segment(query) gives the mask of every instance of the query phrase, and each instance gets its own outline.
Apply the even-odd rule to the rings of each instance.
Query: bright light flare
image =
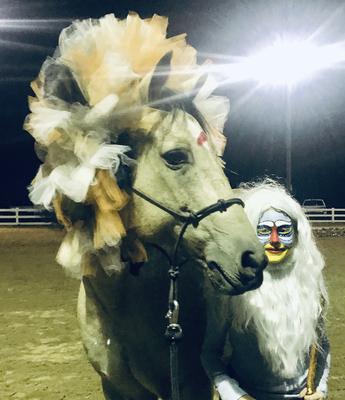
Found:
[[[247,57],[236,63],[221,67],[224,73],[229,77],[228,81],[233,82],[248,80],[256,80],[260,85],[277,86],[294,86],[301,81],[313,78],[316,74],[322,70],[329,69],[345,61],[345,43],[339,43],[321,46],[314,44],[309,41],[278,39],[270,46]]]
[[[69,24],[73,21],[70,19],[27,19],[23,18],[19,19],[0,18],[0,30],[14,30],[18,31],[37,30],[43,31],[46,30],[52,30],[61,29],[65,25]]]

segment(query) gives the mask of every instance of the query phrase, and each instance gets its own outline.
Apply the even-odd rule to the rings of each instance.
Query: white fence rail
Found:
[[[14,208],[0,209],[0,226],[10,226],[33,225],[53,225],[54,221],[51,215],[47,211],[43,209],[33,208],[26,208],[16,207]]]
[[[26,208],[16,207],[14,208],[6,208],[0,209],[0,226],[42,225],[51,225],[55,223],[54,217],[45,210],[36,208]],[[313,222],[322,223],[345,223],[345,208],[329,208],[323,209],[304,210],[309,220]]]
[[[345,223],[345,208],[330,208],[316,209],[316,208],[312,210],[310,209],[304,209],[305,212],[309,220],[313,222],[322,223]]]

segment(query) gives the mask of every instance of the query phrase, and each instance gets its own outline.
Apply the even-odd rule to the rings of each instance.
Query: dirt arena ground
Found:
[[[103,399],[98,378],[87,361],[80,341],[75,312],[78,289],[78,282],[65,276],[61,269],[54,261],[55,255],[63,233],[59,229],[1,228],[0,234],[0,400],[24,399],[37,400],[83,400],[88,399],[99,400]],[[332,348],[332,367],[330,381],[330,400],[341,400],[345,399],[345,345],[344,341],[345,321],[345,237],[319,239],[319,244],[327,260],[327,269],[326,273],[331,301],[329,316],[328,330]]]

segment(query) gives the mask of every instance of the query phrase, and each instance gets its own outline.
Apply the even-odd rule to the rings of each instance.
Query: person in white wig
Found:
[[[265,250],[268,261],[262,286],[258,289],[235,297],[219,297],[210,302],[209,312],[210,321],[206,332],[202,355],[202,362],[207,373],[214,384],[222,400],[254,399],[263,400],[295,399],[302,398],[309,400],[325,399],[327,395],[327,385],[330,361],[329,345],[324,326],[325,312],[328,299],[323,277],[324,260],[317,247],[313,238],[311,227],[300,205],[280,185],[270,180],[262,183],[245,185],[241,190],[241,196],[245,204],[245,210]]]

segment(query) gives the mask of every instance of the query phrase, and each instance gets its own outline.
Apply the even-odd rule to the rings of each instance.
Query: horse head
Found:
[[[224,113],[228,105],[227,100],[206,103],[204,99],[211,98],[206,76],[200,72],[187,91],[185,87],[195,70],[175,74],[170,71],[184,50],[190,59],[191,48],[183,44],[165,39],[167,50],[152,50],[152,68],[150,73],[143,73],[142,69],[149,58],[145,53],[140,63],[135,63],[135,54],[131,54],[133,71],[124,63],[119,62],[120,56],[114,50],[112,41],[102,47],[93,30],[108,32],[115,20],[112,16],[107,16],[96,24],[84,21],[83,33],[67,29],[68,41],[62,32],[60,51],[56,57],[45,62],[38,80],[33,86],[37,97],[30,102],[31,113],[24,126],[35,138],[44,161],[31,189],[31,200],[49,206],[53,203],[58,216],[70,231],[68,253],[73,254],[72,243],[78,243],[79,257],[67,260],[75,268],[85,253],[105,247],[118,249],[121,240],[140,243],[142,257],[134,256],[135,261],[145,261],[145,244],[149,242],[158,243],[167,248],[173,246],[182,224],[166,212],[135,194],[133,188],[145,193],[167,207],[181,213],[200,210],[222,199],[232,198],[233,194],[224,173],[220,156],[225,140],[219,130],[222,126],[210,122],[219,104]],[[189,227],[184,236],[183,251],[207,268],[211,280],[220,291],[229,294],[238,294],[260,285],[265,261],[262,249],[240,205],[235,205],[221,213],[213,213],[199,222],[198,227]],[[128,20],[136,24],[136,17],[129,16]],[[118,51],[123,51],[124,45],[120,43]],[[169,49],[174,48],[173,58]],[[117,67],[121,75],[114,73]],[[82,41],[89,43],[83,48]]]
[[[163,58],[154,71],[148,86],[148,104],[135,130],[126,135],[125,143],[130,146],[136,161],[132,171],[131,186],[168,208],[181,213],[188,211],[197,211],[213,204],[219,200],[233,198],[233,193],[223,170],[223,163],[217,152],[215,141],[211,127],[193,102],[206,79],[202,76],[190,93],[182,96],[166,87],[171,53]],[[197,226],[188,228],[184,236],[183,247],[185,254],[197,260],[207,269],[209,277],[219,291],[228,294],[238,294],[257,287],[262,283],[262,271],[265,265],[262,249],[240,205],[235,205],[222,213],[216,212],[203,219]],[[154,243],[164,247],[166,251],[171,252],[183,224],[165,211],[134,193],[129,204],[122,213],[127,230],[132,232],[144,243]]]

